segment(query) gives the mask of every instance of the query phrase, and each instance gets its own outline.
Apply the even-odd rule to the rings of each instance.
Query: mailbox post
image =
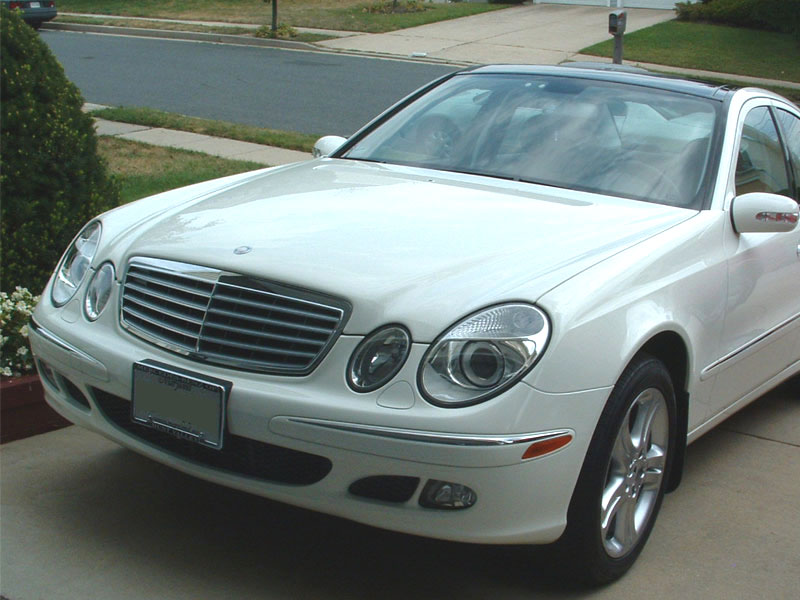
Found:
[[[626,22],[627,16],[626,11],[622,10],[612,11],[609,15],[609,33],[614,36],[614,41],[613,64],[622,64],[623,48],[623,37],[626,27]]]

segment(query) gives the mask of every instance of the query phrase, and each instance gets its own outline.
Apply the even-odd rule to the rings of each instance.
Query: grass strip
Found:
[[[437,3],[424,3],[425,10],[418,12],[392,13],[380,13],[370,12],[369,7],[375,3],[368,0],[279,0],[278,7],[279,21],[295,27],[307,27],[338,30],[372,32],[384,32],[506,8],[507,4],[465,2]],[[136,0],[58,0],[59,11],[111,15],[216,21],[236,23],[265,24],[271,22],[271,4],[256,0]]]
[[[230,26],[196,24],[133,19],[119,19],[112,17],[91,17],[59,15],[55,20],[57,22],[74,24],[110,26],[175,31],[193,32],[224,35],[236,35],[253,37],[257,30],[249,28]],[[310,43],[330,39],[334,36],[311,33],[298,32],[291,36],[278,38]]]
[[[262,168],[265,166],[247,161],[232,160],[211,156],[203,153],[151,145],[113,137],[101,136],[98,141],[99,154],[106,160],[110,172],[121,187],[122,204],[168,190],[216,178]]]
[[[320,136],[276,130],[188,116],[142,107],[115,107],[92,112],[93,116],[108,120],[140,125],[185,131],[288,149],[311,152],[314,144]]]
[[[89,17],[60,15],[56,17],[55,22],[88,25],[95,25],[153,29],[164,30],[208,33],[234,35],[252,35],[254,30],[247,28],[231,26],[203,25],[197,25],[177,22],[173,23],[166,22],[131,19],[116,19],[112,17]]]
[[[719,72],[796,82],[800,82],[800,48],[797,40],[788,34],[701,23],[669,21],[624,35],[624,58],[628,60]],[[580,50],[584,54],[608,57],[613,56],[613,39]]]

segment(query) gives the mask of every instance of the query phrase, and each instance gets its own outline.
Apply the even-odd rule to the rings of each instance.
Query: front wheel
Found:
[[[644,546],[656,519],[663,497],[675,444],[676,417],[674,388],[669,373],[663,363],[652,357],[641,355],[636,358],[623,373],[613,391],[597,425],[569,508],[567,529],[559,542],[561,557],[569,557],[585,582],[596,585],[610,582],[622,576],[633,564]]]

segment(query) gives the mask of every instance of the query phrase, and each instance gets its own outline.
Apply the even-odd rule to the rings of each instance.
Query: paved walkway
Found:
[[[240,141],[181,131],[96,119],[96,130],[99,135],[110,136],[149,144],[202,152],[223,158],[249,161],[269,166],[276,166],[310,159],[312,154]]]
[[[435,58],[460,63],[484,64],[497,63],[556,64],[572,59],[580,49],[608,39],[608,7],[539,4],[522,6],[381,34],[362,34],[341,39],[323,41],[315,44],[326,48],[389,55]],[[674,18],[673,11],[644,9],[626,9],[628,14],[627,31],[631,32]]]

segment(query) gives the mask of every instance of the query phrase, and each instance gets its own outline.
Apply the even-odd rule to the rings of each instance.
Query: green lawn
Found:
[[[371,0],[278,0],[278,11],[279,21],[295,27],[310,27],[328,29],[373,32],[384,32],[505,8],[509,5],[499,4],[460,2],[441,4],[425,3],[425,11],[396,14],[382,14],[369,11]],[[58,11],[141,17],[151,17],[263,24],[271,21],[272,5],[259,0],[58,0]]]
[[[800,82],[800,44],[797,39],[787,34],[709,24],[670,21],[624,35],[624,59],[628,60],[752,76],[796,82]],[[582,49],[581,53],[610,57],[613,53],[613,40]]]
[[[185,116],[149,108],[131,107],[116,107],[93,112],[93,116],[113,121],[179,130],[255,143],[300,151],[311,152],[314,144],[320,136],[269,129],[220,121]]]
[[[229,160],[211,156],[202,153],[149,145],[112,137],[100,136],[98,146],[100,154],[106,161],[110,172],[120,184],[122,201],[125,203],[164,191],[220,177],[262,168],[265,166],[253,162]]]

